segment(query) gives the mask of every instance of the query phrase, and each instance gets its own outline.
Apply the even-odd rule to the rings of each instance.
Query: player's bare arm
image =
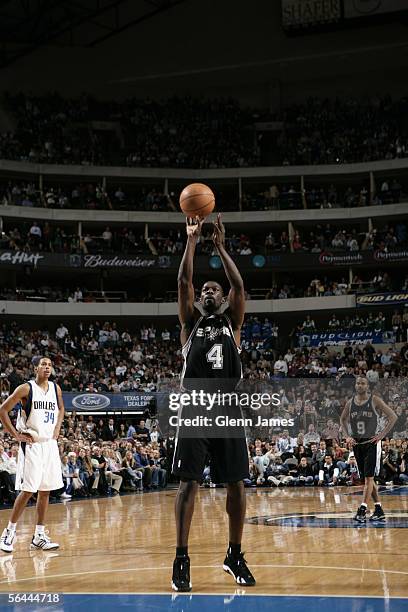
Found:
[[[340,422],[342,430],[346,438],[347,443],[356,444],[355,439],[349,436],[349,426],[350,416],[351,404],[352,400],[351,399],[347,401],[340,417]]]
[[[9,416],[9,412],[14,409],[19,402],[23,402],[28,398],[30,387],[28,383],[23,384],[18,386],[10,396],[4,401],[0,407],[0,419],[6,431],[15,439],[20,442],[26,442],[30,444],[34,442],[32,438],[29,434],[17,432]]]
[[[64,418],[65,410],[62,392],[60,386],[56,384],[58,402],[59,410],[59,414],[57,422],[54,431],[53,438],[57,440],[59,436],[60,432],[60,429]]]
[[[378,396],[373,396],[373,404],[376,409],[384,414],[387,418],[387,422],[383,430],[376,434],[370,441],[376,443],[383,439],[393,428],[398,418],[394,411],[385,403],[383,399]]]
[[[178,314],[181,327],[181,344],[184,345],[187,340],[191,330],[191,325],[194,318],[194,305],[195,295],[193,283],[193,262],[196,246],[202,229],[203,219],[196,217],[194,218],[186,218],[187,244],[180,265],[178,276]]]
[[[228,302],[231,313],[230,315],[236,342],[240,344],[240,332],[244,318],[245,310],[245,295],[243,279],[236,265],[233,260],[227,252],[225,246],[225,228],[222,222],[221,214],[218,214],[215,223],[214,221],[213,241],[216,247],[221,260],[230,285],[230,289],[228,297]]]

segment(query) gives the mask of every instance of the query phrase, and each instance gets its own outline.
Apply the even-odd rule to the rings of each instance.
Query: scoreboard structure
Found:
[[[298,30],[319,29],[336,24],[347,25],[348,20],[362,19],[366,20],[374,17],[392,13],[408,11],[408,0],[281,0],[282,18],[282,23],[283,29],[289,32]]]

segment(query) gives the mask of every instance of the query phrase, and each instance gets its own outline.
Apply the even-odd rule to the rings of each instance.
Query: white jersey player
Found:
[[[16,524],[33,493],[38,492],[37,503],[37,525],[30,547],[46,550],[58,548],[58,544],[51,541],[45,533],[44,522],[49,500],[50,491],[62,488],[63,484],[60,459],[57,441],[64,416],[64,408],[61,388],[49,380],[52,370],[52,361],[46,357],[41,357],[36,364],[36,378],[17,387],[12,394],[0,407],[0,418],[5,429],[20,443],[16,481],[16,488],[20,493],[15,502],[8,526],[4,530],[0,538],[0,549],[5,552],[12,552],[16,533]],[[17,422],[17,430],[12,423],[8,414],[19,402],[21,406]]]

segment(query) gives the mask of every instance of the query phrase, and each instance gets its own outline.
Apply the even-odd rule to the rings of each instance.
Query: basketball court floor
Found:
[[[247,489],[247,517],[243,548],[249,565],[257,580],[257,586],[251,589],[240,587],[221,569],[227,543],[227,524],[224,489],[202,489],[198,494],[190,543],[193,591],[187,594],[172,593],[170,587],[171,571],[174,554],[174,507],[175,490],[51,504],[47,525],[54,540],[60,543],[59,551],[30,551],[29,547],[35,516],[33,507],[27,508],[17,532],[18,538],[13,555],[2,554],[0,561],[0,610],[74,610],[90,612],[126,609],[141,610],[200,611],[205,609],[243,611],[278,609],[282,612],[314,611],[397,612],[408,611],[408,487],[396,487],[381,491],[383,505],[388,517],[387,524],[357,526],[351,519],[361,497],[361,488]],[[7,523],[10,511],[5,509],[0,514],[1,524]]]

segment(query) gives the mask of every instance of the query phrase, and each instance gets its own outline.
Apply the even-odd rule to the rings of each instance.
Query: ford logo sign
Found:
[[[91,409],[94,410],[100,410],[108,407],[111,403],[109,398],[104,395],[89,393],[83,394],[77,396],[72,399],[72,404],[75,408],[83,410]]]

